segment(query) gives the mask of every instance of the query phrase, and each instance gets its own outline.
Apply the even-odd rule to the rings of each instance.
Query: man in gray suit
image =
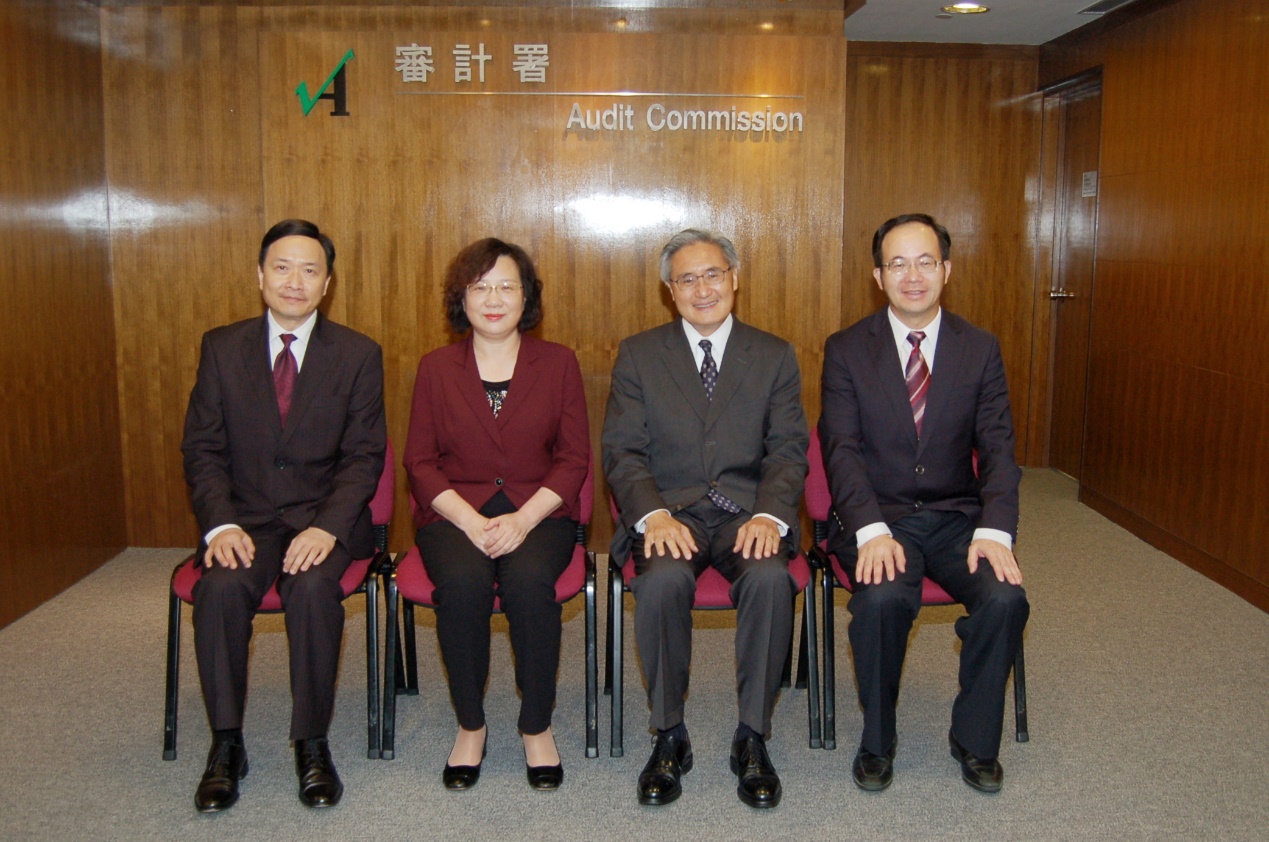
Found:
[[[739,719],[732,746],[731,767],[738,777],[738,796],[752,808],[777,806],[782,790],[764,743],[792,630],[793,582],[786,565],[797,544],[798,506],[807,469],[807,434],[797,362],[791,344],[740,322],[732,315],[740,265],[733,243],[718,234],[691,229],[676,234],[662,250],[659,271],[682,318],[622,341],[615,365],[603,432],[603,459],[609,487],[621,514],[611,548],[616,558],[634,557],[635,630],[656,733],[652,753],[638,780],[638,802],[654,806],[671,803],[681,794],[680,775],[692,769],[692,751],[683,718],[691,654],[691,611],[697,576],[712,564],[731,584],[731,597],[737,608],[736,648]]]

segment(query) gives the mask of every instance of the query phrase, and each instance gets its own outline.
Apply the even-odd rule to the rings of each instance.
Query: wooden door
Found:
[[[1061,98],[1054,113],[1059,133],[1052,279],[1049,294],[1051,313],[1051,392],[1048,447],[1049,465],[1075,478],[1080,478],[1086,416],[1085,408],[1090,320],[1092,316],[1099,185],[1099,158],[1101,111],[1101,86],[1099,80],[1052,95]]]

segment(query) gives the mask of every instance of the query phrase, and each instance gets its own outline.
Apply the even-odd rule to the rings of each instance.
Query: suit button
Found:
[[[713,447],[716,445],[715,441],[710,440],[712,441],[705,441],[704,444],[705,447]]]
[[[718,485],[718,481],[711,481],[710,483],[710,487],[714,489],[717,489]]]
[[[918,500],[914,502],[914,509],[921,509],[923,505],[922,501]]]
[[[287,468],[287,463],[282,459],[280,458],[275,461],[275,467],[280,470]]]
[[[925,473],[925,469],[923,465],[917,465],[914,472],[918,475],[922,475]]]
[[[495,479],[495,483],[497,486],[501,486],[505,483],[504,482],[503,478],[500,477]]]

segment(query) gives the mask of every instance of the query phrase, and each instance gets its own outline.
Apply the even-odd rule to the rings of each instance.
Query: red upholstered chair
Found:
[[[384,691],[381,754],[384,759],[394,759],[396,695],[417,695],[419,686],[414,618],[414,606],[435,608],[434,585],[427,573],[418,546],[414,545],[394,566],[390,561],[383,569],[387,607],[387,638],[385,645]],[[563,603],[584,592],[586,699],[586,753],[589,758],[598,757],[597,688],[596,582],[595,557],[586,548],[588,526],[593,508],[593,462],[580,490],[578,534],[571,561],[556,583],[556,601]],[[397,616],[401,604],[404,646],[399,636]],[[500,611],[500,600],[495,596],[494,612]]]
[[[806,506],[814,528],[813,545],[807,554],[821,572],[822,598],[824,618],[824,717],[823,749],[835,750],[835,646],[833,588],[851,589],[849,580],[837,556],[827,550],[828,520],[831,515],[831,496],[824,466],[817,428],[812,426],[808,456],[810,465],[805,490]],[[1025,743],[1028,739],[1024,649],[1020,643],[1013,669],[1014,681],[1016,741]],[[955,600],[930,578],[924,578],[922,585],[922,607],[956,604]]]
[[[630,591],[630,584],[636,574],[632,556],[619,562],[610,557],[608,570],[609,598],[607,613],[608,644],[606,654],[605,694],[611,695],[610,756],[619,757],[624,755],[623,639],[625,614],[623,594]],[[808,688],[808,723],[810,748],[819,748],[821,739],[816,619],[812,569],[803,553],[799,552],[789,563],[789,571],[795,581],[795,594],[805,592],[802,635],[800,639],[796,688]],[[697,579],[693,610],[718,610],[735,608],[730,596],[730,584],[722,574],[709,566]],[[785,663],[782,686],[790,687],[793,659],[792,640]],[[610,499],[610,507],[614,523],[620,524],[620,517],[615,502]]]
[[[384,468],[375,493],[369,505],[374,526],[375,554],[369,558],[353,560],[340,580],[345,599],[355,593],[366,594],[367,690],[367,709],[368,759],[380,758],[380,723],[378,669],[378,575],[380,565],[387,561],[387,530],[392,517],[395,480],[395,457],[390,440],[386,450]],[[172,574],[169,597],[165,725],[163,758],[168,761],[176,758],[177,720],[179,682],[181,603],[193,604],[193,588],[202,576],[204,568],[195,554],[180,563]],[[276,583],[266,592],[259,609],[261,613],[278,613],[283,610]]]

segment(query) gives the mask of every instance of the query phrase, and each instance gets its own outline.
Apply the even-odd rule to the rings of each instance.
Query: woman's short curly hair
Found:
[[[446,271],[443,290],[443,297],[447,320],[456,333],[464,333],[472,327],[465,311],[466,289],[491,270],[500,257],[509,255],[517,264],[523,289],[523,312],[517,328],[522,333],[534,329],[541,322],[542,314],[541,298],[542,282],[526,252],[519,246],[494,238],[485,238],[466,246],[454,257]]]

